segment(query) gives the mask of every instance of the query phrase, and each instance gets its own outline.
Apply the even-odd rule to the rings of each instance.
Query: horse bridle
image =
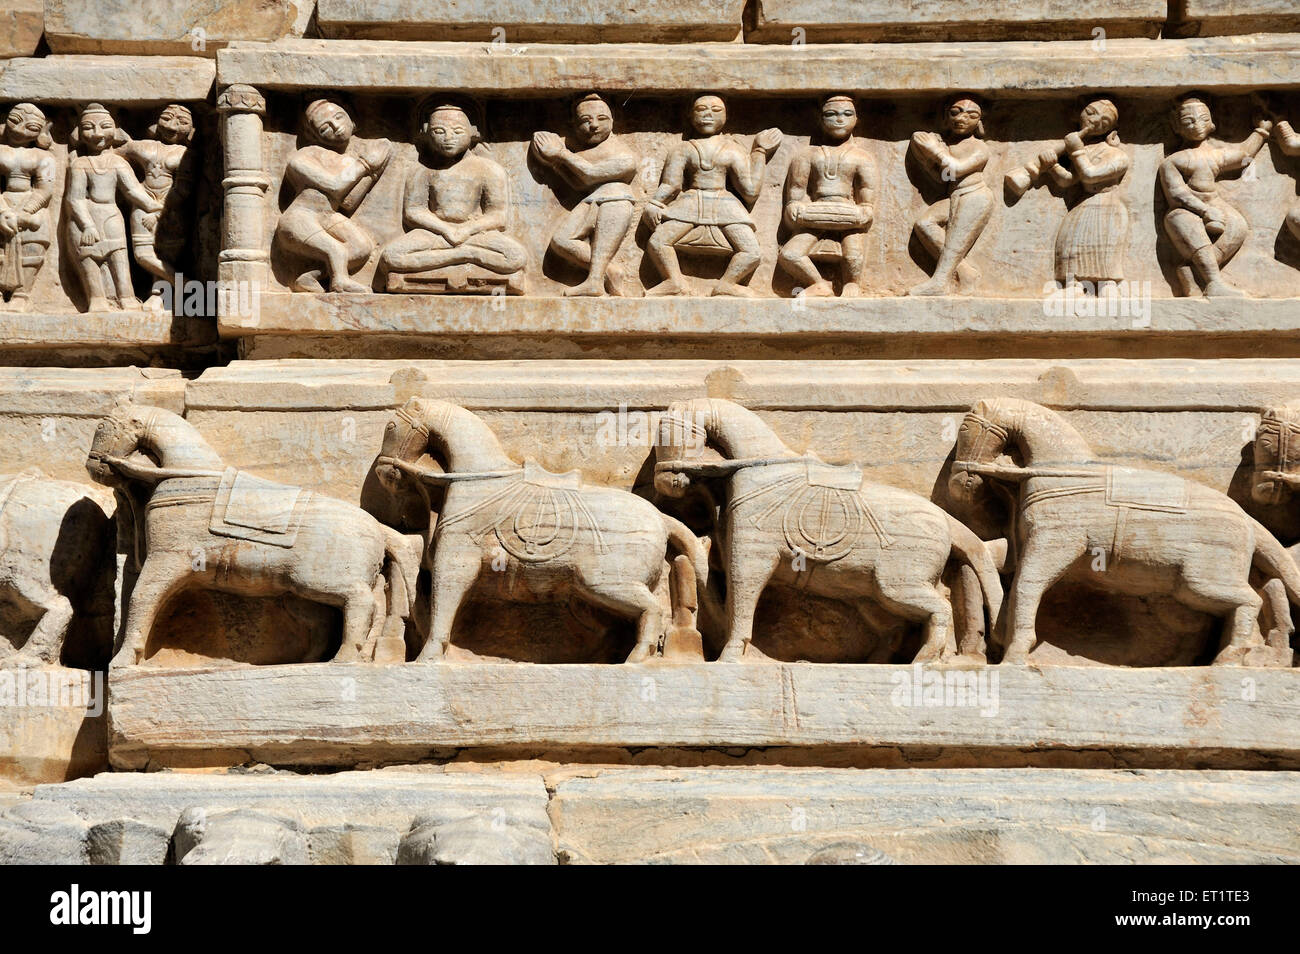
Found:
[[[1010,429],[991,420],[972,409],[965,415],[963,423],[975,423],[980,429],[968,459],[954,461],[952,471],[968,473],[973,471],[975,465],[985,463],[982,456],[987,443],[994,437],[999,441],[999,451],[1006,446],[1010,436]]]

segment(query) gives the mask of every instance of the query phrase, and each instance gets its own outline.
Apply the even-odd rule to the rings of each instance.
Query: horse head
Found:
[[[430,429],[424,422],[425,402],[414,396],[394,413],[394,417],[386,425],[382,441],[379,458],[375,467],[376,478],[389,493],[396,493],[403,487],[407,474],[395,462],[414,464],[428,452]]]
[[[679,498],[684,496],[691,485],[691,476],[668,466],[669,462],[682,462],[700,459],[706,447],[707,432],[700,401],[679,401],[672,404],[659,418],[655,444],[656,469],[654,479],[655,489],[664,496]]]
[[[984,476],[970,469],[970,464],[989,464],[1005,452],[1009,438],[1009,430],[1001,421],[1004,416],[999,401],[986,399],[976,402],[965,416],[958,430],[952,471],[949,481],[949,494],[954,501],[967,505],[974,505],[986,490]]]
[[[1280,504],[1288,498],[1295,486],[1300,485],[1300,406],[1281,405],[1263,410],[1253,446],[1252,498],[1260,504]]]
[[[93,480],[103,485],[117,489],[124,488],[129,481],[127,477],[109,463],[109,459],[125,459],[141,450],[144,437],[152,423],[152,413],[157,409],[127,403],[120,405],[97,425],[86,462],[86,467]]]

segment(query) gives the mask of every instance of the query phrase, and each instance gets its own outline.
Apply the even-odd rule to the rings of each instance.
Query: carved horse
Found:
[[[741,662],[751,641],[755,611],[762,591],[772,581],[852,603],[874,630],[880,626],[879,608],[907,620],[925,623],[925,640],[915,659],[919,662],[934,662],[956,653],[952,609],[939,584],[953,554],[973,570],[984,600],[976,604],[968,632],[985,631],[984,609],[992,626],[1001,608],[1002,588],[994,562],[980,539],[972,531],[921,495],[864,480],[858,465],[833,466],[789,449],[757,415],[728,400],[700,399],[674,403],[660,418],[654,486],[667,495],[681,497],[694,479],[725,477],[728,498],[719,518],[721,554],[726,571],[729,632],[720,660]],[[701,460],[707,446],[722,454],[722,462]]]
[[[1215,664],[1238,664],[1263,643],[1254,626],[1263,601],[1248,582],[1252,566],[1280,581],[1291,604],[1300,600],[1300,569],[1271,533],[1222,493],[1173,475],[1099,462],[1081,435],[1054,411],[1018,398],[977,401],[960,425],[949,489],[954,500],[975,504],[988,479],[1019,486],[1011,535],[1019,556],[1006,618],[1009,628],[1003,662],[1024,664],[1036,642],[1036,614],[1043,595],[1072,568],[1105,555],[1105,570],[1095,577],[1105,589],[1140,596],[1166,594],[1192,609],[1226,618],[1227,630]],[[1015,450],[1020,464],[998,463],[997,457]]]
[[[113,667],[140,663],[154,622],[169,597],[191,585],[242,595],[263,596],[287,592],[343,610],[343,637],[336,660],[360,660],[391,621],[398,636],[411,608],[419,557],[408,540],[351,504],[226,468],[222,460],[191,424],[172,412],[154,407],[123,405],[98,424],[86,465],[95,481],[117,488],[134,510],[136,552],[145,551]]]
[[[502,573],[512,583],[511,598],[521,602],[546,602],[573,595],[638,623],[636,644],[627,661],[639,662],[654,655],[665,624],[657,593],[668,543],[689,559],[699,590],[707,581],[707,550],[688,528],[638,496],[618,489],[581,485],[577,473],[552,475],[529,461],[522,465],[507,456],[491,429],[476,415],[456,405],[417,397],[409,400],[388,424],[375,475],[393,493],[411,479],[428,495],[427,485],[445,487],[445,495],[433,535],[431,559],[432,593],[429,634],[417,660],[434,663],[444,657],[458,611],[483,571]],[[445,471],[436,469],[426,458],[445,461]]]
[[[104,492],[78,483],[51,479],[35,468],[16,474],[0,475],[0,599],[37,620],[21,649],[13,652],[9,641],[0,637],[0,665],[60,663],[64,642],[77,608],[96,586],[108,583],[115,552],[113,501],[98,498]]]

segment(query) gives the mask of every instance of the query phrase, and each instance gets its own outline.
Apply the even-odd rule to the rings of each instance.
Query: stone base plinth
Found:
[[[974,670],[925,669],[906,666],[814,664],[576,665],[453,663],[405,665],[328,664],[198,669],[133,668],[113,673],[110,707],[112,765],[120,769],[262,762],[277,765],[354,765],[444,758],[466,748],[540,754],[651,748],[708,750],[789,749],[848,760],[848,764],[1082,764],[1059,761],[1063,754],[1093,751],[1106,758],[1081,763],[1174,766],[1300,766],[1300,673],[1294,670],[1227,668],[986,667]]]

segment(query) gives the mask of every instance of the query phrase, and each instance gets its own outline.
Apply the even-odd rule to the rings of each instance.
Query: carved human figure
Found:
[[[392,281],[393,273],[428,273],[432,283],[418,291],[486,291],[517,278],[526,265],[526,252],[520,243],[505,233],[509,215],[509,182],[504,168],[491,158],[477,154],[470,148],[479,141],[479,132],[463,106],[435,98],[424,108],[420,135],[429,164],[416,164],[406,178],[403,211],[405,234],[388,243],[381,254],[381,264],[390,274],[389,290],[417,290],[414,285]],[[469,284],[460,284],[445,271],[452,266],[478,267],[489,274]]]
[[[1164,218],[1165,230],[1181,260],[1177,267],[1178,291],[1184,296],[1194,296],[1200,287],[1206,297],[1244,297],[1244,293],[1222,280],[1221,270],[1241,248],[1249,228],[1243,215],[1224,200],[1217,181],[1223,174],[1246,168],[1270,137],[1273,122],[1263,118],[1247,139],[1236,145],[1209,140],[1215,128],[1209,106],[1201,99],[1192,95],[1179,102],[1174,113],[1175,128],[1187,146],[1166,158],[1160,165],[1159,180],[1170,207]]]
[[[176,260],[186,241],[188,229],[183,212],[193,186],[193,171],[190,148],[194,135],[194,124],[190,110],[180,104],[170,104],[164,108],[149,131],[149,139],[127,141],[117,152],[132,162],[141,172],[144,190],[164,205],[161,212],[148,212],[138,207],[131,212],[131,243],[136,262],[157,279],[172,282],[177,271]]]
[[[366,264],[375,246],[372,237],[351,218],[386,168],[393,154],[393,145],[385,139],[372,140],[350,154],[348,150],[356,127],[344,107],[331,99],[317,99],[307,107],[304,117],[305,136],[310,142],[295,152],[290,159],[284,177],[295,195],[277,223],[274,239],[287,251],[313,263],[290,282],[294,291],[325,292],[324,277],[331,292],[365,293],[371,289],[350,276]]]
[[[678,250],[731,256],[725,270],[711,294],[754,297],[758,294],[746,284],[762,258],[755,225],[747,207],[758,197],[768,158],[781,145],[781,130],[769,127],[756,135],[748,151],[722,132],[728,117],[722,97],[710,94],[695,98],[689,118],[696,135],[673,149],[666,162],[658,188],[644,210],[653,229],[646,252],[665,280],[646,291],[648,295],[680,295],[687,291],[678,259]]]
[[[52,199],[57,171],[50,149],[52,142],[48,122],[41,110],[31,103],[19,103],[11,109],[0,137],[0,295],[13,311],[27,308],[33,286],[46,258],[51,238],[48,207]]]
[[[786,175],[784,221],[792,234],[781,249],[779,263],[803,289],[803,294],[816,297],[834,296],[834,286],[819,273],[815,259],[828,258],[840,261],[843,297],[861,296],[868,229],[872,221],[875,171],[871,156],[851,139],[858,119],[855,103],[850,96],[837,94],[824,98],[820,112],[820,140],[797,152]]]
[[[921,243],[936,260],[935,270],[930,279],[911,289],[911,295],[946,295],[958,291],[968,294],[979,280],[979,270],[965,259],[990,219],[994,204],[994,194],[985,181],[984,170],[990,154],[983,140],[982,107],[970,98],[957,98],[949,104],[944,115],[942,133],[919,131],[912,136],[911,151],[925,172],[948,188],[949,199],[934,204],[915,223],[914,232]]]
[[[1119,112],[1111,101],[1102,99],[1087,104],[1080,115],[1080,130],[1067,134],[1063,141],[1044,148],[1037,157],[1036,170],[1048,176],[1061,189],[1079,185],[1085,196],[1070,208],[1058,228],[1055,243],[1055,278],[1062,285],[1088,284],[1082,290],[1095,290],[1100,283],[1121,281],[1130,232],[1129,213],[1121,186],[1132,164],[1115,129]],[[1029,170],[1016,170],[1007,174],[1008,188],[1017,193],[1016,178]]]
[[[1274,138],[1282,152],[1288,156],[1300,156],[1300,133],[1297,133],[1290,122],[1282,120],[1275,122],[1273,129]],[[1300,240],[1300,200],[1292,205],[1287,214],[1285,221],[1288,228],[1296,238]]]
[[[65,195],[68,247],[75,258],[88,300],[88,311],[101,311],[110,308],[110,299],[124,309],[139,309],[141,305],[133,290],[130,278],[125,221],[117,202],[119,194],[136,208],[149,213],[161,213],[164,204],[143,188],[127,160],[115,152],[113,147],[124,142],[125,137],[106,108],[93,102],[82,110],[71,140],[79,151],[70,160]]]
[[[583,193],[583,197],[561,222],[552,237],[550,247],[559,257],[588,270],[588,278],[578,285],[565,290],[567,296],[599,296],[607,292],[617,296],[627,295],[622,274],[613,259],[632,226],[635,208],[631,184],[636,177],[638,158],[612,134],[613,122],[611,107],[598,95],[593,93],[579,100],[574,107],[574,136],[580,148],[575,152],[568,149],[562,137],[546,131],[535,132],[531,147],[537,159],[560,174],[569,184]]]

